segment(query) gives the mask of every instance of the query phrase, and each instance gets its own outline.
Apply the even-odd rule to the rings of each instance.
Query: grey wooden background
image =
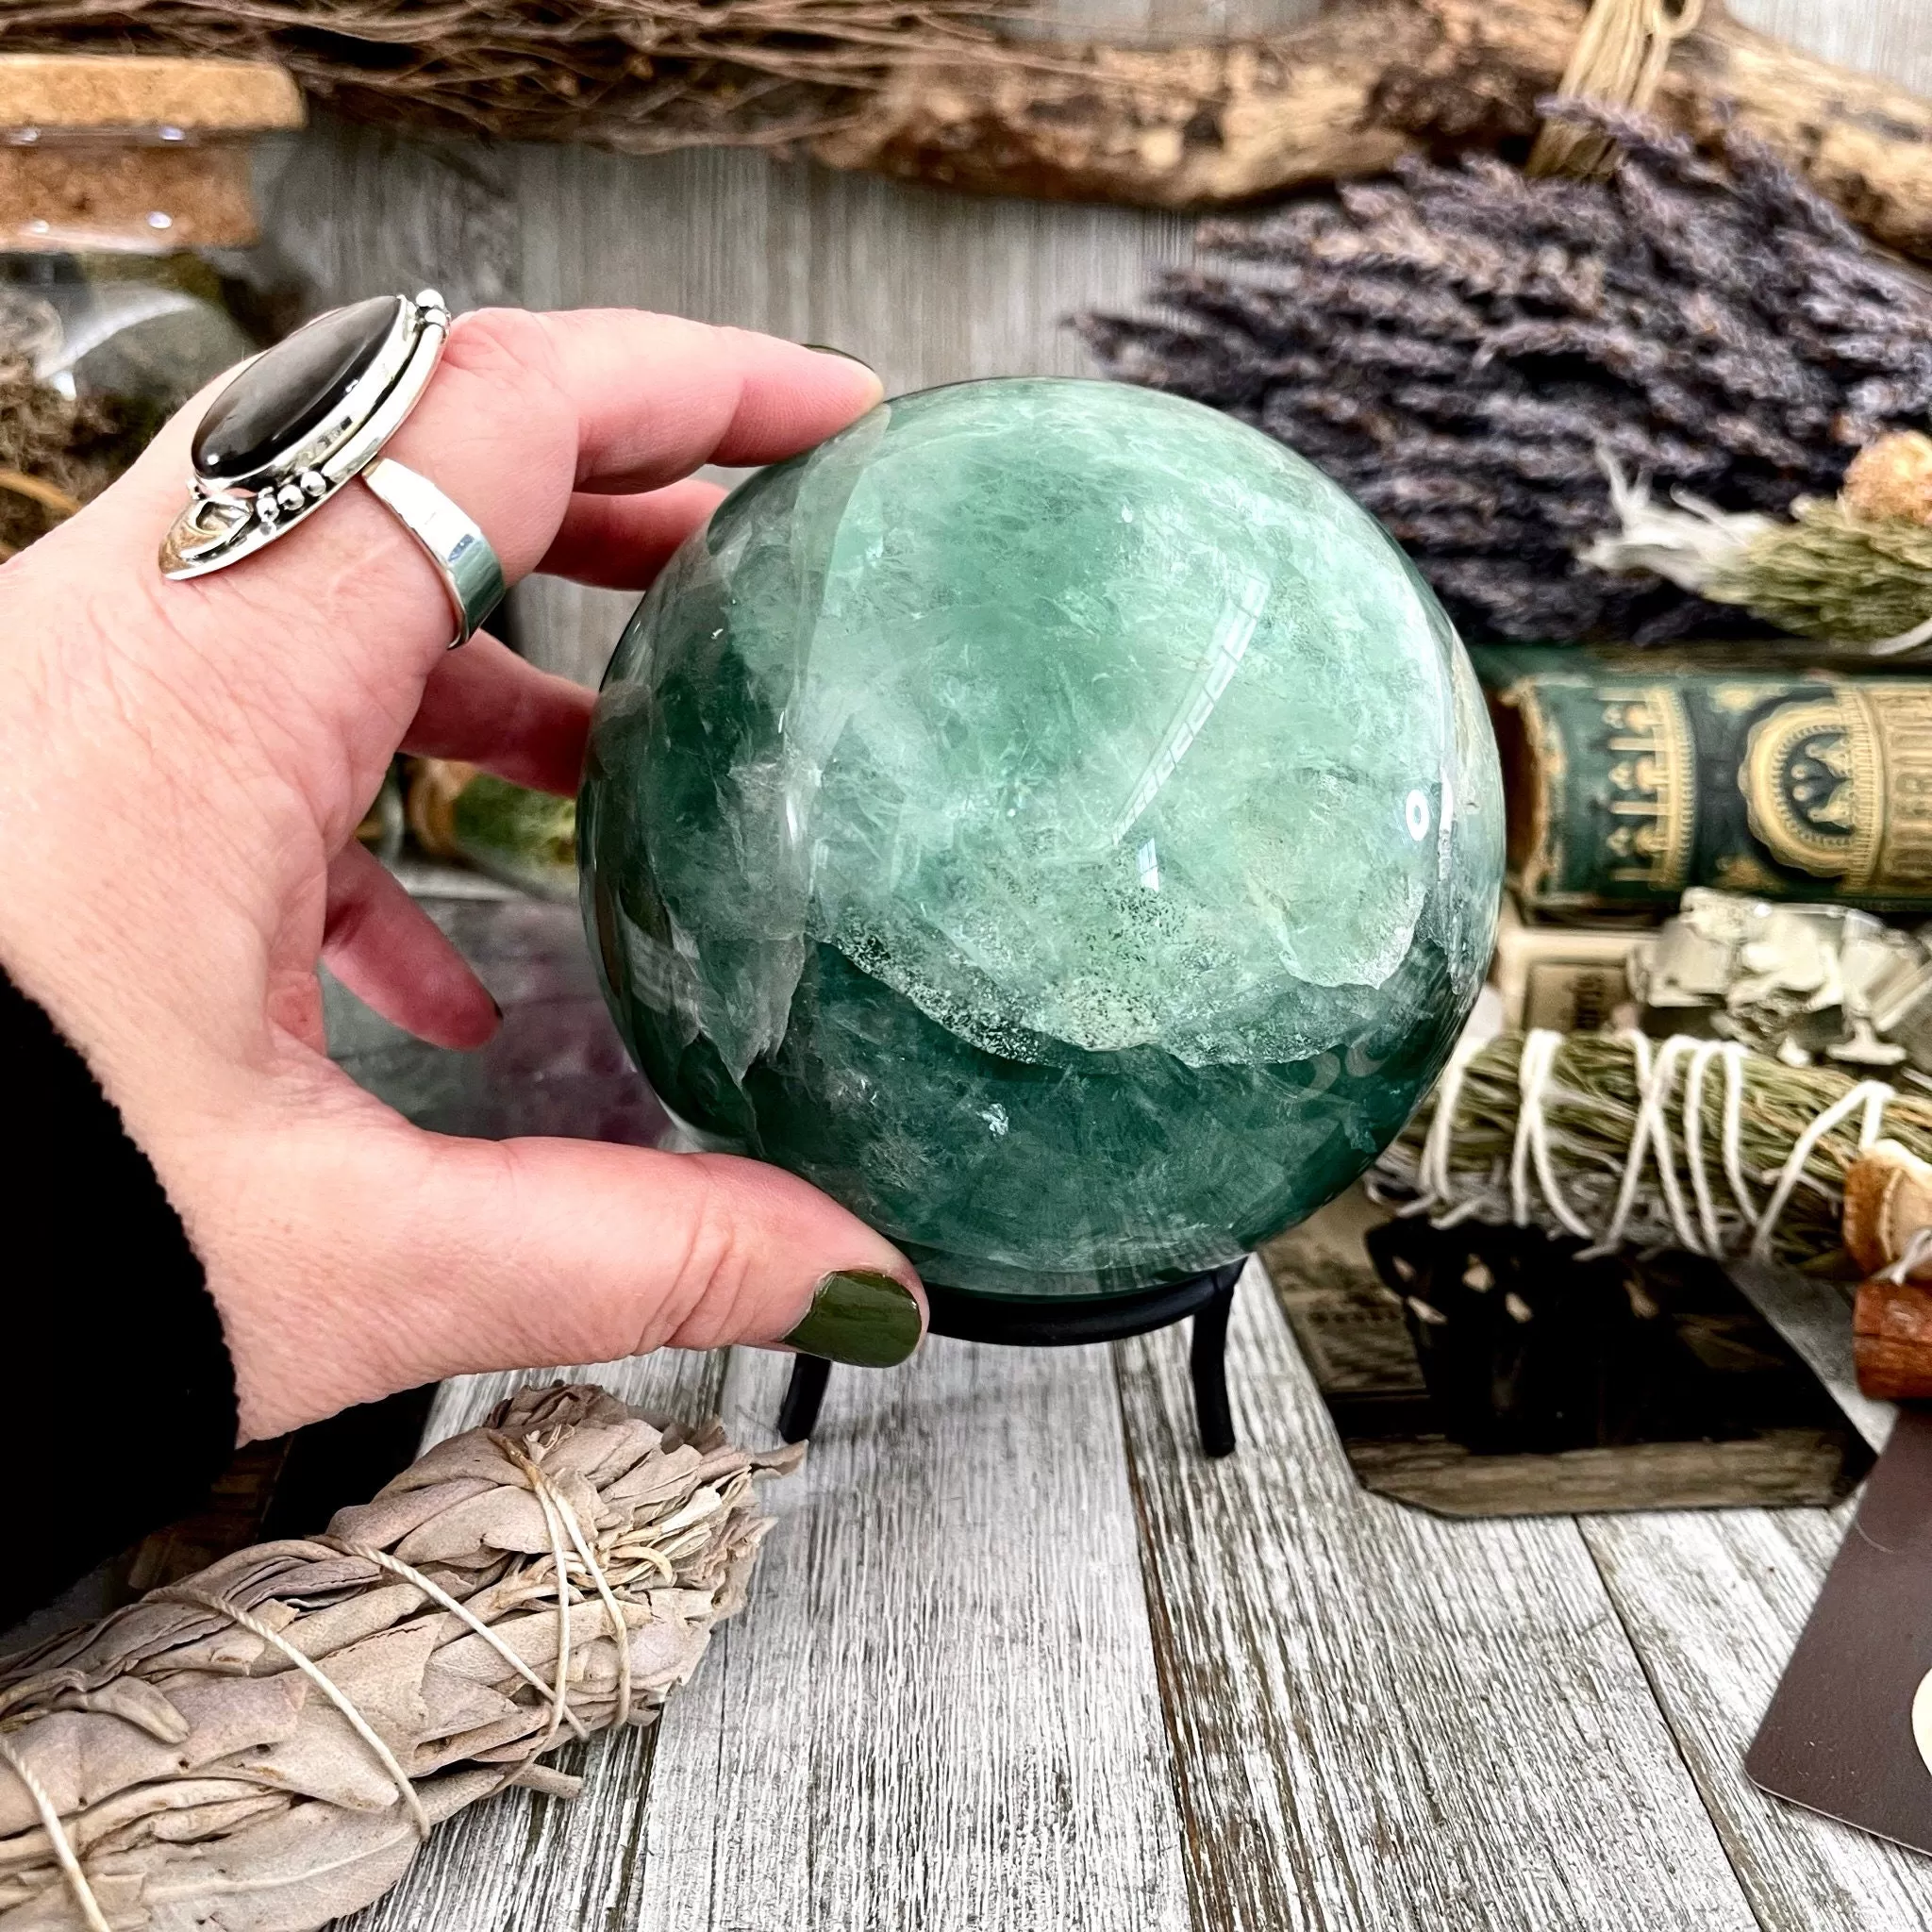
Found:
[[[904,1372],[838,1375],[808,1469],[772,1498],[781,1514],[747,1614],[724,1635],[658,1732],[591,1746],[591,1789],[574,1807],[515,1792],[442,1831],[398,1890],[358,1922],[364,1931],[910,1932],[1889,1932],[1932,1924],[1932,1863],[1762,1798],[1743,1781],[1739,1758],[1840,1535],[1845,1513],[1794,1510],[1446,1524],[1358,1491],[1265,1287],[1245,1281],[1230,1357],[1241,1453],[1214,1466],[1193,1453],[1181,1337],[1031,1354],[933,1343]],[[1186,221],[1126,211],[966,200],[724,152],[630,161],[586,151],[409,142],[373,130],[320,125],[270,157],[267,198],[275,238],[335,300],[436,281],[460,305],[633,303],[847,347],[900,389],[985,374],[1084,370],[1062,318],[1083,305],[1130,302],[1153,266],[1186,253]],[[1932,92],[1932,0],[1738,0],[1749,22]],[[742,1353],[728,1359],[666,1357],[602,1371],[633,1396],[761,1428],[774,1413],[782,1363]],[[540,586],[524,606],[532,656],[593,679],[614,639],[625,600]],[[1086,0],[1078,19],[1182,33],[1270,25],[1304,10],[1265,1]],[[512,1378],[478,1377],[442,1391],[440,1430],[475,1420]]]

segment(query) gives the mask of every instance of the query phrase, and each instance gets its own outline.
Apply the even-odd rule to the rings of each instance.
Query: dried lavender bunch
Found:
[[[767,1520],[755,1511],[753,1476],[796,1466],[797,1450],[759,1457],[730,1446],[716,1424],[695,1434],[648,1421],[599,1388],[563,1385],[520,1391],[478,1427],[437,1445],[366,1505],[338,1512],[326,1537],[247,1548],[103,1620],[0,1662],[0,1927],[15,1932],[217,1926],[224,1932],[301,1932],[367,1904],[397,1881],[431,1824],[512,1783],[570,1796],[578,1783],[538,1761],[558,1743],[623,1723],[644,1724],[697,1666],[714,1624],[739,1608]]]
[[[1889,428],[1919,421],[1932,404],[1932,290],[1914,274],[1875,256],[1840,214],[1752,139],[1731,131],[1707,152],[1643,119],[1582,102],[1551,102],[1548,112],[1613,135],[1625,158],[1609,182],[1530,178],[1494,158],[1470,157],[1455,167],[1405,163],[1394,179],[1312,196],[1256,223],[1211,222],[1198,235],[1203,260],[1156,283],[1156,316],[1085,315],[1076,323],[1109,375],[1200,399],[1261,427],[1318,463],[1386,522],[1472,637],[1657,640],[1688,634],[1736,635],[1750,621],[1657,576],[1610,575],[1579,563],[1575,552],[1614,525],[1604,457],[1665,491],[1685,487],[1723,509],[1782,512],[1799,494],[1835,491],[1850,453]]]

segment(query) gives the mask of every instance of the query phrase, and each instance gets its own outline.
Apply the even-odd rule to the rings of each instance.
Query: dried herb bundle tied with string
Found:
[[[695,1434],[652,1423],[593,1386],[522,1390],[483,1425],[435,1446],[368,1505],[339,1512],[325,1537],[251,1547],[81,1630],[0,1662],[0,1925],[7,1932],[200,1927],[237,1932],[301,1932],[364,1905],[394,1884],[435,1823],[512,1783],[570,1796],[577,1783],[539,1761],[558,1743],[625,1723],[643,1724],[697,1666],[714,1624],[739,1608],[767,1520],[755,1507],[754,1476],[795,1466],[799,1451],[760,1457],[731,1447],[716,1425]]]
[[[1197,264],[1167,273],[1153,290],[1158,314],[1085,316],[1079,325],[1108,374],[1193,397],[1248,420],[1309,457],[1382,517],[1472,636],[1648,641],[1762,628],[1658,575],[1603,572],[1578,559],[1594,538],[1617,528],[1609,467],[1733,511],[1783,512],[1798,495],[1830,495],[1854,452],[1888,429],[1920,424],[1932,404],[1932,287],[1873,252],[1839,212],[1752,140],[1730,132],[1710,152],[1632,115],[1567,100],[1547,104],[1554,117],[1613,136],[1624,158],[1609,180],[1534,179],[1490,157],[1447,168],[1405,161],[1393,180],[1322,193],[1257,222],[1206,225]]]
[[[1503,1034],[1453,1059],[1435,1092],[1375,1168],[1378,1188],[1431,1216],[1533,1225],[1584,1239],[1599,1249],[1671,1245],[1720,1258],[1774,1258],[1801,1266],[1827,1267],[1840,1260],[1846,1172],[1881,1141],[1932,1161],[1932,1098],[1817,1066],[1790,1066],[1732,1041],[1539,1031]]]
[[[1799,497],[1784,521],[1752,512],[1724,512],[1685,492],[1674,505],[1655,502],[1649,489],[1612,473],[1612,495],[1621,528],[1591,542],[1583,561],[1607,571],[1650,571],[1714,602],[1740,607],[1779,629],[1884,656],[1932,643],[1932,438],[1908,429],[1887,434],[1854,457],[1837,498]]]

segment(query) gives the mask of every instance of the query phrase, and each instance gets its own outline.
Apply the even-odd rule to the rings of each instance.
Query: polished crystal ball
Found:
[[[1495,748],[1467,658],[1432,593],[1374,521],[1308,463],[1257,431],[1191,402],[1100,381],[1018,379],[962,384],[889,402],[807,455],[757,474],[686,544],[641,606],[616,651],[597,710],[579,824],[585,913],[610,1006],[631,1052],[669,1109],[707,1144],[774,1161],[822,1187],[903,1247],[931,1283],[979,1293],[1087,1295],[1170,1284],[1239,1257],[1335,1195],[1394,1137],[1449,1053],[1487,970],[1499,895],[1504,831]]]

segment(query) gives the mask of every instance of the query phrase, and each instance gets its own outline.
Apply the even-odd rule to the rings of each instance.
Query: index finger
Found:
[[[512,575],[536,565],[562,523],[570,492],[625,493],[655,490],[711,461],[735,466],[771,462],[806,449],[844,426],[881,398],[878,377],[851,358],[752,332],[638,311],[606,309],[534,314],[517,310],[484,310],[459,319],[429,391],[391,446],[399,459],[430,475],[484,526]],[[484,493],[501,493],[501,538]]]
[[[576,404],[578,418],[577,490],[612,493],[649,491],[683,477],[707,463],[746,467],[779,460],[824,440],[880,400],[883,387],[871,368],[836,351],[796,344],[756,332],[630,310],[582,310],[544,316],[556,356],[556,378]],[[680,381],[653,381],[655,372],[675,370]]]
[[[577,491],[622,492],[657,488],[708,461],[748,465],[782,458],[832,435],[880,399],[879,380],[857,360],[750,332],[631,310],[481,311],[458,319],[436,375],[386,452],[430,480],[484,530],[512,583],[541,564]],[[442,585],[411,537],[365,490],[348,488],[266,549],[229,571],[164,588],[171,608],[250,651],[267,625],[288,641],[326,642],[339,653],[358,640],[377,649],[391,671],[425,677],[447,641],[450,616]],[[96,564],[113,556],[147,583],[159,539],[187,494],[189,443],[205,398],[172,422],[126,477],[47,541],[88,544]]]

